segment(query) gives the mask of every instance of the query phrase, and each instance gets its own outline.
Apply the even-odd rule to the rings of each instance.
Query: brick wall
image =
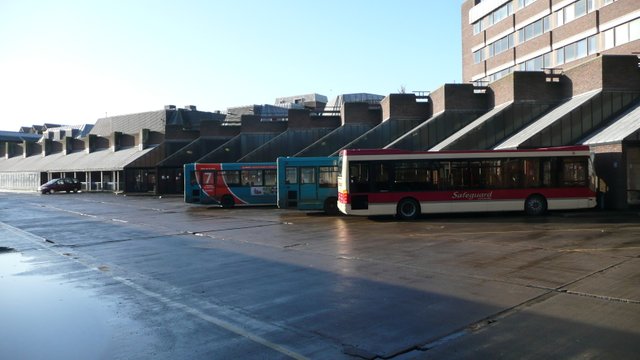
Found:
[[[518,24],[546,10],[550,9],[550,2],[547,0],[541,1],[536,1],[522,9],[518,9],[515,14],[515,22],[516,26],[520,26]],[[517,3],[514,3],[514,9],[517,8]]]
[[[544,103],[558,102],[564,95],[562,82],[546,82],[547,75],[542,72],[515,72],[504,77],[494,82],[489,85],[490,93],[493,97],[494,104],[499,105],[511,101],[534,101]]]
[[[495,69],[510,62],[515,61],[515,47],[506,51],[496,55],[486,60],[486,66],[488,73],[495,72]]]
[[[446,84],[431,93],[431,98],[433,105],[433,113],[435,114],[445,110],[486,110],[489,106],[487,102],[487,95],[483,93],[476,94],[474,91],[474,86],[471,84]]]
[[[432,95],[429,102],[418,102],[415,94],[390,94],[381,101],[382,113],[382,120],[385,121],[391,118],[411,118],[428,119],[432,114],[432,110],[431,103],[433,99]]]
[[[543,48],[551,46],[551,41],[552,37],[550,32],[548,32],[528,41],[525,42],[520,45],[516,46],[515,51],[515,57],[518,62],[521,62],[520,58],[527,56],[529,54],[539,50]]]
[[[564,40],[575,35],[582,33],[588,30],[597,28],[597,12],[594,11],[572,21],[562,26],[553,29],[553,42],[556,43]]]
[[[632,55],[605,55],[596,57],[584,63],[579,64],[564,71],[567,81],[564,94],[566,98],[589,91],[599,89],[621,91],[640,91],[640,71],[637,57]]]
[[[382,120],[382,113],[380,109],[370,109],[370,105],[367,103],[345,103],[341,109],[341,118],[342,124],[346,124],[359,123],[375,125],[379,124]]]
[[[604,24],[609,21],[625,15],[634,11],[637,11],[639,7],[638,0],[618,0],[613,3],[609,5],[603,7],[599,9],[600,17],[600,24]]]
[[[564,74],[566,77],[567,81],[565,85],[564,97],[570,97],[589,91],[601,88],[603,87],[602,78],[602,57],[597,57],[589,61],[564,70]]]

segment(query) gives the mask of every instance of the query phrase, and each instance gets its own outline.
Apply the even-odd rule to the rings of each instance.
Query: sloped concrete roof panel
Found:
[[[602,89],[599,89],[575,96],[557,107],[533,123],[495,147],[496,150],[505,149],[517,149],[522,144],[549,126],[550,126],[575,109],[591,99],[601,93]]]
[[[438,151],[442,150],[452,143],[459,139],[466,134],[484,123],[505,109],[514,102],[509,102],[495,107],[491,110],[477,119],[473,121],[466,126],[461,129],[438,144],[429,150],[432,151]]]
[[[72,172],[75,171],[116,171],[124,169],[124,167],[140,157],[153,150],[156,147],[150,147],[140,151],[137,146],[113,152],[107,149],[96,151],[88,154],[83,151],[65,155],[61,153],[54,154],[44,157],[36,155],[25,158],[21,157],[15,157],[7,159],[0,159],[0,172],[28,172],[35,171],[39,172],[56,171]]]
[[[635,133],[640,131],[640,102],[638,102],[635,107],[634,107],[618,118],[612,124],[583,142],[584,145],[594,145],[614,143],[618,143],[623,141],[627,138]]]

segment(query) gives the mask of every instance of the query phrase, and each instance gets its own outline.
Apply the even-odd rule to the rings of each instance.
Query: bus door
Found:
[[[312,203],[316,201],[318,197],[317,190],[317,176],[315,167],[301,167],[300,170],[299,193],[299,197],[300,203]]]

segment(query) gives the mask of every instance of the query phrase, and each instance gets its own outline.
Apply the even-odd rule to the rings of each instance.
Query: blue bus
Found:
[[[270,163],[192,163],[184,165],[184,201],[188,203],[214,204],[229,208],[239,205],[276,205],[277,183],[277,172],[276,163]]]
[[[301,210],[323,210],[328,214],[338,214],[337,201],[337,179],[339,174],[338,157],[279,157],[277,161],[278,184],[277,189],[277,204],[279,208],[295,208]]]

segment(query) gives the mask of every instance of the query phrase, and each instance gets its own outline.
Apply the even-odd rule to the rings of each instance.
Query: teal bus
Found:
[[[277,162],[277,204],[279,208],[292,208],[302,210],[323,210],[328,214],[338,214],[337,201],[337,179],[339,174],[338,157],[278,157]]]

